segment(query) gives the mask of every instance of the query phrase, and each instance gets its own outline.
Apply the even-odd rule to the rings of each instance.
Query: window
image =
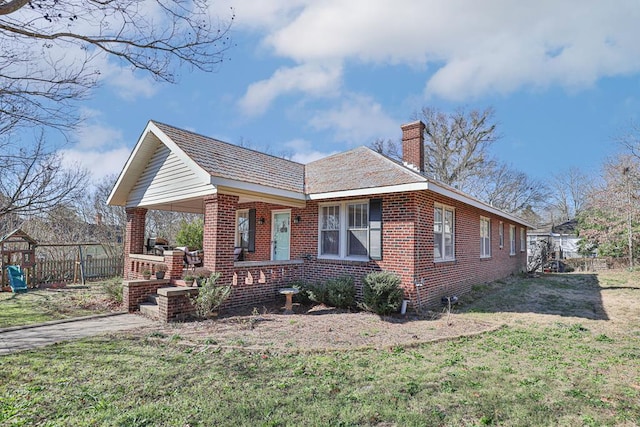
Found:
[[[334,206],[325,206],[321,208],[320,246],[320,255],[332,255],[339,256],[340,212],[340,205]]]
[[[521,252],[525,252],[526,250],[526,232],[525,228],[520,228],[520,248]]]
[[[504,247],[504,224],[501,220],[499,224],[499,247],[502,248]]]
[[[244,209],[236,211],[236,222],[235,245],[236,247],[240,247],[250,252],[255,252],[255,209]]]
[[[513,225],[510,225],[509,229],[510,245],[510,255],[515,255],[516,253],[516,241],[515,228],[517,228]]]
[[[236,227],[235,246],[244,248],[248,250],[249,240],[249,209],[245,210],[238,210],[236,213]]]
[[[347,239],[347,256],[366,256],[368,252],[369,220],[368,203],[361,203],[348,205]]]
[[[343,258],[360,259],[364,258],[381,259],[382,251],[382,212],[382,200],[372,200],[370,201],[352,201],[329,205],[321,205],[319,215],[319,256],[329,258]]]
[[[443,206],[434,206],[434,261],[454,260],[454,208]]]
[[[490,220],[487,218],[481,217],[480,222],[480,256],[484,258],[491,256],[490,231]]]

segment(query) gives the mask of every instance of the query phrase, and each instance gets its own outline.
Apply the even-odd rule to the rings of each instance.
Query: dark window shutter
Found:
[[[382,199],[372,199],[369,203],[369,255],[372,260],[382,260]]]
[[[248,244],[248,249],[247,247],[248,252],[255,252],[256,222],[256,209],[249,209],[249,221]]]

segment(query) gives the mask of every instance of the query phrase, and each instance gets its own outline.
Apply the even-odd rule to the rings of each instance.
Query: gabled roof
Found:
[[[304,192],[304,165],[285,159],[273,156],[250,149],[214,139],[158,122],[152,122],[200,167],[212,176],[238,181],[248,182],[300,193]]]
[[[220,192],[239,195],[240,201],[263,200],[293,206],[303,206],[306,200],[321,200],[341,197],[364,196],[387,193],[428,190],[512,220],[531,228],[531,225],[512,215],[499,210],[454,188],[427,178],[416,170],[365,147],[360,147],[324,158],[305,165],[207,137],[158,122],[150,121],[124,167],[108,199],[109,204],[199,213],[203,210],[202,197]]]
[[[217,140],[161,123],[150,121],[140,137],[124,167],[107,201],[108,204],[132,207],[141,206],[153,209],[163,209],[186,212],[202,213],[202,197],[216,193],[221,189],[228,193],[241,194],[246,199],[258,194],[270,194],[274,201],[291,204],[304,203],[304,165]]]
[[[36,245],[38,243],[20,228],[8,233],[0,238],[0,243],[12,241],[16,241],[20,240],[25,241],[32,245]]]

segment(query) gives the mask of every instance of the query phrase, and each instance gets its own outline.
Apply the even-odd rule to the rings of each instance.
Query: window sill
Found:
[[[449,259],[434,259],[434,263],[438,264],[447,263],[456,263],[457,261],[457,259],[453,258]]]
[[[343,257],[329,256],[323,256],[319,255],[316,260],[323,261],[329,261],[350,262],[369,262],[371,261],[369,257],[347,257],[341,258]]]
[[[483,261],[487,260],[487,261],[492,259],[492,256],[482,256],[481,255],[480,260]]]

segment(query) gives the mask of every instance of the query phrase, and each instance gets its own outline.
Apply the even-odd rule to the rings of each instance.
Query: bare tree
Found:
[[[631,154],[619,154],[618,156],[607,161],[604,165],[602,173],[602,184],[594,187],[591,193],[587,207],[580,216],[580,233],[587,245],[597,247],[600,255],[619,257],[627,256],[631,267],[636,254],[639,242],[637,230],[640,226],[638,204],[640,196],[640,160]]]
[[[72,102],[85,97],[89,89],[95,86],[108,58],[114,59],[120,63],[145,72],[160,81],[174,82],[176,78],[175,64],[187,64],[205,71],[212,71],[223,61],[226,50],[230,47],[228,32],[233,18],[233,10],[227,22],[213,22],[208,2],[204,0],[183,1],[179,0],[0,0],[0,135],[18,126],[41,126],[67,130],[76,124],[79,118]]]
[[[398,160],[402,160],[402,153],[401,146],[395,142],[389,139],[385,140],[380,137],[372,142],[369,146],[370,148],[378,153],[383,154],[391,158]]]
[[[9,143],[5,143],[0,152],[0,218],[10,215],[27,216],[49,211],[58,206],[71,204],[81,194],[87,183],[87,172],[81,168],[65,169],[62,164],[62,160],[59,153],[47,151],[43,138],[41,136],[32,147],[13,148]]]
[[[494,111],[491,107],[482,111],[476,110],[467,111],[463,109],[459,109],[452,113],[445,113],[433,108],[423,108],[421,117],[416,117],[425,123],[425,171],[436,179],[446,184],[459,187],[473,176],[480,174],[490,161],[488,154],[488,148],[500,138],[497,132],[497,125],[494,121]]]
[[[564,221],[574,218],[583,210],[592,187],[593,183],[592,178],[583,173],[580,169],[573,167],[559,173],[553,175],[550,184],[553,201],[553,206],[559,213],[561,217]]]
[[[531,178],[525,173],[514,169],[505,164],[501,164],[490,162],[485,171],[469,180],[470,182],[463,185],[467,192],[501,210],[515,214],[522,215],[542,209],[546,202],[546,187],[543,183]]]

